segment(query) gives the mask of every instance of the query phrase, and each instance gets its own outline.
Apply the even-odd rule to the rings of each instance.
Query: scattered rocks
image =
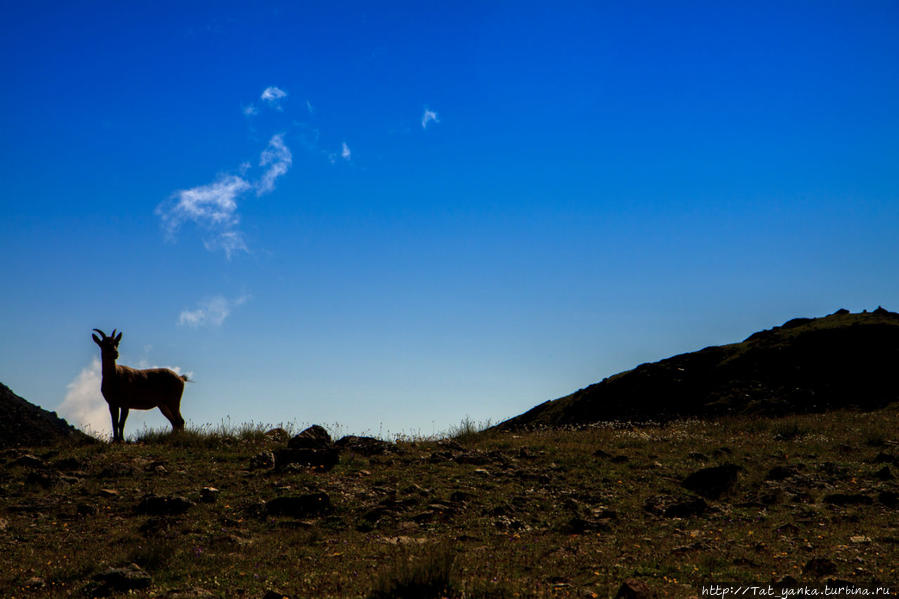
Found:
[[[692,473],[683,480],[682,486],[706,498],[716,499],[729,490],[736,483],[741,467],[731,463],[727,463],[716,467],[704,468]]]
[[[288,441],[288,448],[295,449],[324,449],[329,448],[333,445],[331,437],[324,428],[319,425],[313,425],[296,435]]]
[[[626,579],[622,584],[615,596],[615,599],[651,599],[657,596],[654,592],[647,583],[636,579]]]
[[[151,515],[179,515],[184,513],[195,504],[183,496],[162,496],[154,494],[148,494],[143,497],[136,509],[137,513]]]
[[[152,577],[137,565],[132,563],[125,566],[110,568],[94,577],[95,584],[90,590],[90,594],[95,597],[107,596],[117,592],[125,592],[148,588],[152,583]]]
[[[266,502],[265,507],[266,513],[275,516],[288,516],[300,518],[325,514],[330,512],[332,508],[330,498],[326,493],[320,492],[294,496],[284,496],[275,498]]]

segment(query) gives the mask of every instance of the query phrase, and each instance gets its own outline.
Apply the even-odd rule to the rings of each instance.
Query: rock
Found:
[[[690,452],[687,457],[693,460],[703,462],[707,462],[709,458],[705,454],[698,452]]]
[[[714,467],[704,468],[692,473],[683,480],[682,486],[706,498],[717,499],[736,483],[740,466],[730,463]]]
[[[265,507],[266,512],[270,515],[281,516],[288,516],[300,518],[325,514],[330,512],[332,508],[330,499],[328,495],[322,492],[313,493],[296,496],[284,496],[275,498],[266,502]]]
[[[288,447],[292,449],[323,449],[332,447],[332,440],[330,436],[324,428],[318,425],[313,425],[292,438],[288,442]]]
[[[141,514],[156,515],[177,515],[185,513],[188,509],[194,505],[190,500],[180,496],[162,496],[154,494],[149,494],[144,496],[137,507],[136,511]]]
[[[850,543],[855,544],[867,544],[871,543],[871,538],[867,536],[861,535],[854,535],[849,538]]]
[[[701,515],[709,509],[707,504],[702,498],[696,497],[677,498],[669,496],[655,496],[647,499],[643,508],[650,512],[667,517],[674,517],[683,518]]]
[[[109,498],[112,497],[116,497],[120,494],[116,489],[106,488],[102,488],[97,492],[100,496]]]
[[[200,499],[205,503],[214,503],[217,499],[220,492],[218,488],[212,487],[203,487],[200,492]]]
[[[255,455],[250,461],[250,469],[269,469],[275,467],[275,457],[273,452],[269,450],[265,450]]]
[[[148,588],[152,582],[150,575],[143,570],[137,565],[133,563],[122,567],[117,567],[110,568],[94,577],[94,580],[100,584],[93,590],[93,596],[105,596],[117,592],[124,592],[135,590]]]
[[[794,468],[785,466],[775,466],[769,470],[764,480],[779,481],[784,480],[796,474],[797,473]]]
[[[881,491],[878,495],[878,501],[882,504],[888,507],[895,508],[899,503],[899,496],[896,492],[890,491]]]
[[[37,577],[32,577],[25,581],[24,585],[26,588],[34,590],[39,589],[46,587],[46,582],[43,578]]]
[[[825,558],[813,558],[806,563],[803,568],[803,574],[810,575],[816,577],[821,577],[827,575],[836,573],[837,569],[836,565],[832,560]]]
[[[12,461],[11,466],[18,466],[30,468],[44,468],[46,465],[43,460],[31,454],[25,454],[20,457]]]
[[[272,590],[267,590],[265,594],[261,599],[292,599],[288,595]]]
[[[870,496],[862,494],[833,493],[824,496],[821,500],[825,503],[841,506],[854,505],[871,505],[874,501]]]
[[[83,516],[95,515],[98,511],[98,507],[94,504],[82,503],[78,503],[76,506],[76,513]]]
[[[283,443],[288,441],[290,437],[289,433],[284,429],[280,427],[276,427],[266,431],[265,435],[268,439],[276,442]]]
[[[334,467],[339,462],[339,450],[333,447],[320,449],[308,448],[285,448],[279,449],[274,452],[275,469],[282,470],[291,465],[298,465],[304,467],[312,467],[327,471]]]
[[[607,532],[611,530],[611,527],[607,521],[589,518],[583,518],[575,516],[563,524],[558,530],[564,534],[583,534],[589,532]]]
[[[647,583],[636,579],[626,579],[616,593],[615,599],[650,599],[657,596],[652,590]]]
[[[874,473],[874,476],[880,480],[891,480],[894,478],[888,466],[884,465],[881,469]]]
[[[392,444],[373,437],[359,436],[350,435],[343,437],[336,442],[335,446],[342,450],[348,450],[360,454],[364,456],[381,455],[393,448]]]

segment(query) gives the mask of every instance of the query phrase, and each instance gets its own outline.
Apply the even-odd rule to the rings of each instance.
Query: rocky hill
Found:
[[[0,382],[0,449],[15,447],[28,447],[52,445],[62,441],[85,442],[93,441],[93,438],[79,431],[52,412],[47,411],[29,402],[16,394]]]
[[[843,309],[822,318],[795,318],[778,327],[758,332],[739,343],[708,348],[641,365],[558,399],[545,402],[523,414],[499,424],[498,429],[515,429],[542,426],[581,425],[601,421],[662,421],[679,417],[748,414],[782,415],[851,407],[866,409],[881,408],[899,397],[899,315],[880,308],[872,312],[851,313]]]

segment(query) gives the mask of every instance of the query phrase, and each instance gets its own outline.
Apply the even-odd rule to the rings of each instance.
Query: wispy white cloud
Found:
[[[229,259],[235,251],[246,250],[246,246],[236,228],[240,219],[237,213],[237,198],[252,187],[248,181],[236,175],[223,175],[213,183],[175,192],[169,201],[157,206],[156,213],[161,219],[168,236],[171,240],[185,222],[192,222],[207,232],[203,244],[210,249],[223,249]]]
[[[287,92],[275,86],[270,86],[263,91],[260,97],[261,100],[271,107],[277,110],[282,110],[281,102],[288,96]]]
[[[221,326],[235,308],[245,303],[250,298],[246,295],[233,299],[229,299],[221,295],[217,295],[200,301],[195,309],[191,310],[186,309],[181,312],[179,316],[178,324],[197,328],[203,326]]]
[[[306,107],[309,114],[315,114],[315,108],[307,98],[306,103]]]
[[[174,192],[168,201],[159,205],[156,210],[169,240],[174,240],[176,234],[185,223],[192,223],[204,231],[203,244],[210,251],[222,250],[228,259],[238,252],[249,252],[248,246],[242,232],[238,228],[240,221],[238,202],[243,195],[254,188],[258,196],[274,191],[276,179],[287,172],[292,163],[292,153],[283,140],[283,133],[272,137],[260,156],[259,166],[268,167],[255,182],[246,175],[252,166],[248,163],[242,163],[239,168],[240,176],[231,174],[222,175],[212,183]]]
[[[67,390],[64,400],[58,407],[56,411],[71,423],[89,433],[102,438],[110,436],[111,432],[111,419],[108,409],[108,405],[103,398],[100,389],[102,377],[101,372],[101,363],[98,358],[94,358],[90,366],[82,370],[67,386]]]
[[[423,129],[426,129],[431,122],[438,123],[440,122],[437,112],[431,110],[426,107],[422,116],[421,121],[421,125]]]
[[[254,116],[258,114],[258,110],[256,106],[252,104],[242,107],[242,111],[245,116],[249,117]]]
[[[268,167],[256,184],[257,196],[270,192],[274,189],[275,180],[286,173],[292,163],[292,155],[290,149],[283,143],[283,134],[277,134],[271,138],[267,147],[261,154],[259,165]]]
[[[342,142],[342,144],[341,157],[346,160],[350,160],[351,158],[351,151],[346,142]]]

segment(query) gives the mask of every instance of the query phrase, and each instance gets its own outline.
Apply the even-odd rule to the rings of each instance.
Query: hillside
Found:
[[[548,401],[496,427],[500,429],[518,429],[527,427],[581,425],[601,421],[663,421],[678,417],[753,414],[779,415],[817,412],[842,408],[876,409],[899,399],[899,314],[879,308],[873,312],[851,313],[843,309],[822,318],[796,318],[772,329],[758,332],[739,343],[711,347],[639,366],[555,400]]]
[[[92,442],[92,438],[77,430],[54,413],[47,411],[29,402],[16,394],[0,382],[0,448],[46,446],[57,444],[64,441],[83,442]]]

